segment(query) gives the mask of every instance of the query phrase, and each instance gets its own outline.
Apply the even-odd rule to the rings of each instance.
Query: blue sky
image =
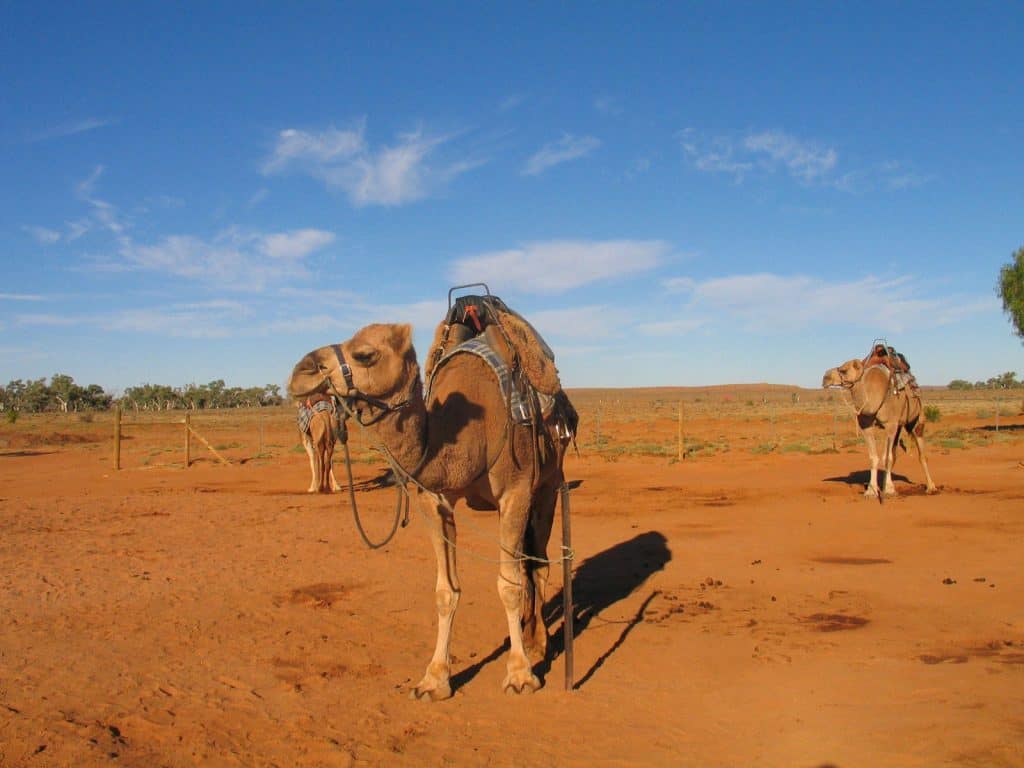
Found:
[[[768,382],[816,386],[826,368],[864,353],[881,336],[905,352],[923,384],[1024,371],[1024,349],[1003,312],[995,288],[999,268],[1024,241],[1024,7],[1017,3],[546,3],[140,4],[4,4],[0,12],[0,382],[62,373],[115,391],[145,382],[179,385],[221,378],[234,387],[283,382],[300,355],[375,321],[412,322],[422,358],[453,284],[482,281],[537,326],[554,349],[565,386],[630,386]]]

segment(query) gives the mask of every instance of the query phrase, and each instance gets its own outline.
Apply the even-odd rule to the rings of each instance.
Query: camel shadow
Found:
[[[578,637],[596,620],[601,621],[600,612],[628,597],[644,584],[651,575],[664,569],[672,556],[664,535],[656,531],[648,531],[611,547],[585,560],[574,570],[572,579],[574,603],[573,608],[574,637]],[[646,608],[658,593],[653,590],[632,617],[623,621],[606,623],[620,623],[624,626],[616,640],[574,684],[574,690],[584,685],[624,642],[633,629],[641,622]],[[486,665],[499,659],[511,647],[507,639],[485,657],[453,676],[451,682],[454,690],[471,681]],[[534,670],[542,680],[547,676],[555,659],[564,654],[564,634],[557,630],[549,639],[546,657],[536,665]],[[561,590],[545,602],[542,613],[549,628],[563,617],[563,594]]]
[[[829,482],[844,483],[850,485],[858,485],[866,487],[869,483],[870,479],[870,470],[859,470],[851,472],[845,476],[840,476],[825,478],[823,482]],[[909,478],[894,471],[892,475],[893,481],[910,483]],[[882,482],[883,473],[880,467],[879,472],[879,483]]]

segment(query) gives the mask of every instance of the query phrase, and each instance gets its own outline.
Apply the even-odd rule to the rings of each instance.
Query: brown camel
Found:
[[[909,386],[894,391],[892,380],[893,373],[885,365],[867,365],[859,359],[854,359],[825,372],[822,387],[841,387],[849,391],[856,414],[858,427],[867,444],[871,465],[869,484],[865,492],[866,496],[880,498],[877,474],[880,461],[873,428],[884,431],[885,447],[883,456],[885,476],[882,493],[895,496],[896,490],[892,480],[892,470],[895,459],[895,449],[903,429],[914,439],[920,463],[926,478],[926,492],[930,494],[937,491],[929,472],[925,455],[923,410],[920,396]]]
[[[325,493],[339,490],[340,486],[335,477],[333,467],[333,454],[336,441],[336,436],[334,428],[335,414],[333,410],[313,410],[311,399],[307,399],[300,407],[310,408],[308,427],[304,431],[300,422],[300,432],[310,462],[311,482],[307,492],[312,493],[318,492]]]
[[[493,368],[475,354],[453,354],[434,374],[425,400],[410,326],[377,324],[365,327],[340,345],[324,346],[306,355],[296,366],[287,386],[291,395],[300,397],[328,386],[363,409],[360,417],[404,471],[414,476],[423,489],[417,492],[437,561],[435,601],[438,615],[437,645],[423,677],[410,692],[412,698],[438,700],[450,697],[450,638],[461,589],[456,570],[456,526],[453,512],[456,501],[464,498],[473,510],[498,510],[499,570],[497,588],[507,617],[510,651],[503,687],[507,693],[533,692],[541,685],[531,666],[546,656],[548,634],[541,611],[548,572],[546,553],[557,496],[563,481],[563,457],[570,438],[565,423],[575,426],[575,413],[561,391],[555,413],[573,414],[571,422],[552,414],[539,425],[521,424],[513,420]],[[502,335],[489,328],[486,334],[495,349],[507,363],[514,358]]]

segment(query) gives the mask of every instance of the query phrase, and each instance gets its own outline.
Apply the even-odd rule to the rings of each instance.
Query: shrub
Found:
[[[17,421],[18,417],[18,410],[11,409],[6,411],[6,419],[9,424],[13,424]]]
[[[925,406],[924,410],[924,414],[926,422],[933,423],[941,420],[941,412],[938,406],[931,405],[929,406]]]

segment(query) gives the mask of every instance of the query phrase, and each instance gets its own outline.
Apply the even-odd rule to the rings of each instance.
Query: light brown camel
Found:
[[[336,417],[333,410],[311,410],[307,430],[300,429],[304,447],[309,458],[311,473],[311,481],[307,492],[312,493],[320,492],[325,493],[340,490],[340,486],[335,477],[333,467],[333,455],[336,439],[334,424]],[[309,401],[299,405],[309,408]]]
[[[910,386],[894,391],[891,379],[892,373],[885,365],[867,365],[859,359],[854,359],[825,372],[822,387],[841,387],[849,391],[856,416],[858,427],[867,445],[871,464],[870,477],[865,496],[880,498],[877,475],[880,459],[873,428],[884,432],[884,452],[883,457],[885,477],[882,492],[886,495],[896,495],[896,490],[892,480],[892,470],[895,459],[895,448],[898,443],[901,431],[905,429],[915,442],[920,463],[926,478],[926,492],[930,494],[937,491],[929,472],[925,455],[923,410],[920,396]]]
[[[410,692],[412,698],[438,700],[451,697],[450,644],[453,621],[461,593],[456,568],[456,525],[452,509],[460,498],[475,510],[498,510],[499,569],[498,592],[506,614],[511,648],[502,689],[509,693],[533,692],[541,685],[531,666],[545,657],[548,637],[541,610],[548,573],[546,554],[557,496],[563,481],[562,465],[569,432],[552,417],[536,427],[512,420],[496,375],[483,359],[473,354],[454,354],[433,376],[429,396],[425,401],[410,326],[374,324],[362,329],[346,342],[313,350],[296,365],[287,387],[292,396],[303,396],[328,385],[363,409],[360,420],[371,429],[401,467],[428,490],[417,492],[437,561],[435,601],[438,615],[436,647],[423,677]],[[501,334],[488,327],[489,340],[506,362],[513,357]],[[558,395],[571,412],[564,393]]]

